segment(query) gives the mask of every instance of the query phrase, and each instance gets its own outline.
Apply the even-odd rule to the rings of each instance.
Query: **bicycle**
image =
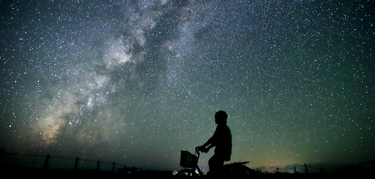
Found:
[[[198,161],[200,156],[200,152],[201,152],[197,146],[195,149],[195,154],[192,154],[188,151],[181,151],[180,166],[184,168],[184,169],[178,172],[177,175],[180,176],[185,176],[192,177],[203,176],[203,172],[200,169],[198,165]],[[237,162],[223,165],[220,175],[248,175],[256,172],[253,170],[244,165],[250,162],[247,161],[245,162]]]

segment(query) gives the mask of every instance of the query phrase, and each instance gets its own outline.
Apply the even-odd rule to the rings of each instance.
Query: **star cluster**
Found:
[[[250,161],[248,167],[275,166],[308,163],[356,163],[371,160],[374,155],[374,117],[375,38],[373,4],[369,1],[338,2],[334,1],[201,1],[194,0],[178,1],[161,0],[149,1],[79,1],[0,1],[1,22],[0,39],[1,78],[1,127],[0,144],[6,151],[45,154],[111,161],[128,165],[156,169],[175,169],[179,167],[180,150],[193,150],[195,146],[201,145],[213,134],[215,127],[213,116],[218,109],[229,113],[228,126],[232,129],[233,141],[232,161]],[[201,166],[207,167],[208,154],[201,157]]]

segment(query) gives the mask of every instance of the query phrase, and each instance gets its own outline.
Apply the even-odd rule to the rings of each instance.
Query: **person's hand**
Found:
[[[201,151],[205,148],[202,146],[198,146],[197,145],[196,150]]]
[[[197,149],[202,152],[206,153],[210,150],[209,149],[204,147],[205,146],[198,146]]]
[[[203,148],[201,151],[205,153],[206,153],[211,149],[207,148]]]

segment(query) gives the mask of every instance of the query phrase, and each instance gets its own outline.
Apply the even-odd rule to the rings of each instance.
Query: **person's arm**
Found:
[[[209,149],[213,147],[214,145],[213,144],[214,142],[213,141],[215,140],[213,135],[206,143],[201,146],[203,148],[208,148]]]
[[[214,135],[205,143],[201,146],[199,147],[201,151],[206,152],[208,152],[213,146],[214,148],[217,138],[217,133],[218,129],[216,129]]]
[[[198,150],[203,151],[201,152],[207,153],[210,149],[211,148],[214,146],[212,142],[213,141],[213,137],[211,137],[208,141],[201,146],[198,147]]]

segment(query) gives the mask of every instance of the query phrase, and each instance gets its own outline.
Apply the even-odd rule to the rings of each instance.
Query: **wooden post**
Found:
[[[305,173],[308,174],[308,171],[306,163],[304,164],[305,168]]]
[[[50,155],[47,155],[47,157],[44,164],[43,169],[46,170],[48,166],[49,158],[50,160]]]
[[[279,168],[276,168],[277,173],[279,173]]]
[[[296,171],[296,167],[294,167],[294,173],[298,173]]]
[[[79,157],[77,157],[75,163],[74,171],[78,170],[77,169],[78,161],[79,161]]]
[[[98,160],[97,165],[97,170],[99,171],[100,160]]]
[[[114,172],[115,166],[115,162],[113,162],[113,165],[112,172]]]

